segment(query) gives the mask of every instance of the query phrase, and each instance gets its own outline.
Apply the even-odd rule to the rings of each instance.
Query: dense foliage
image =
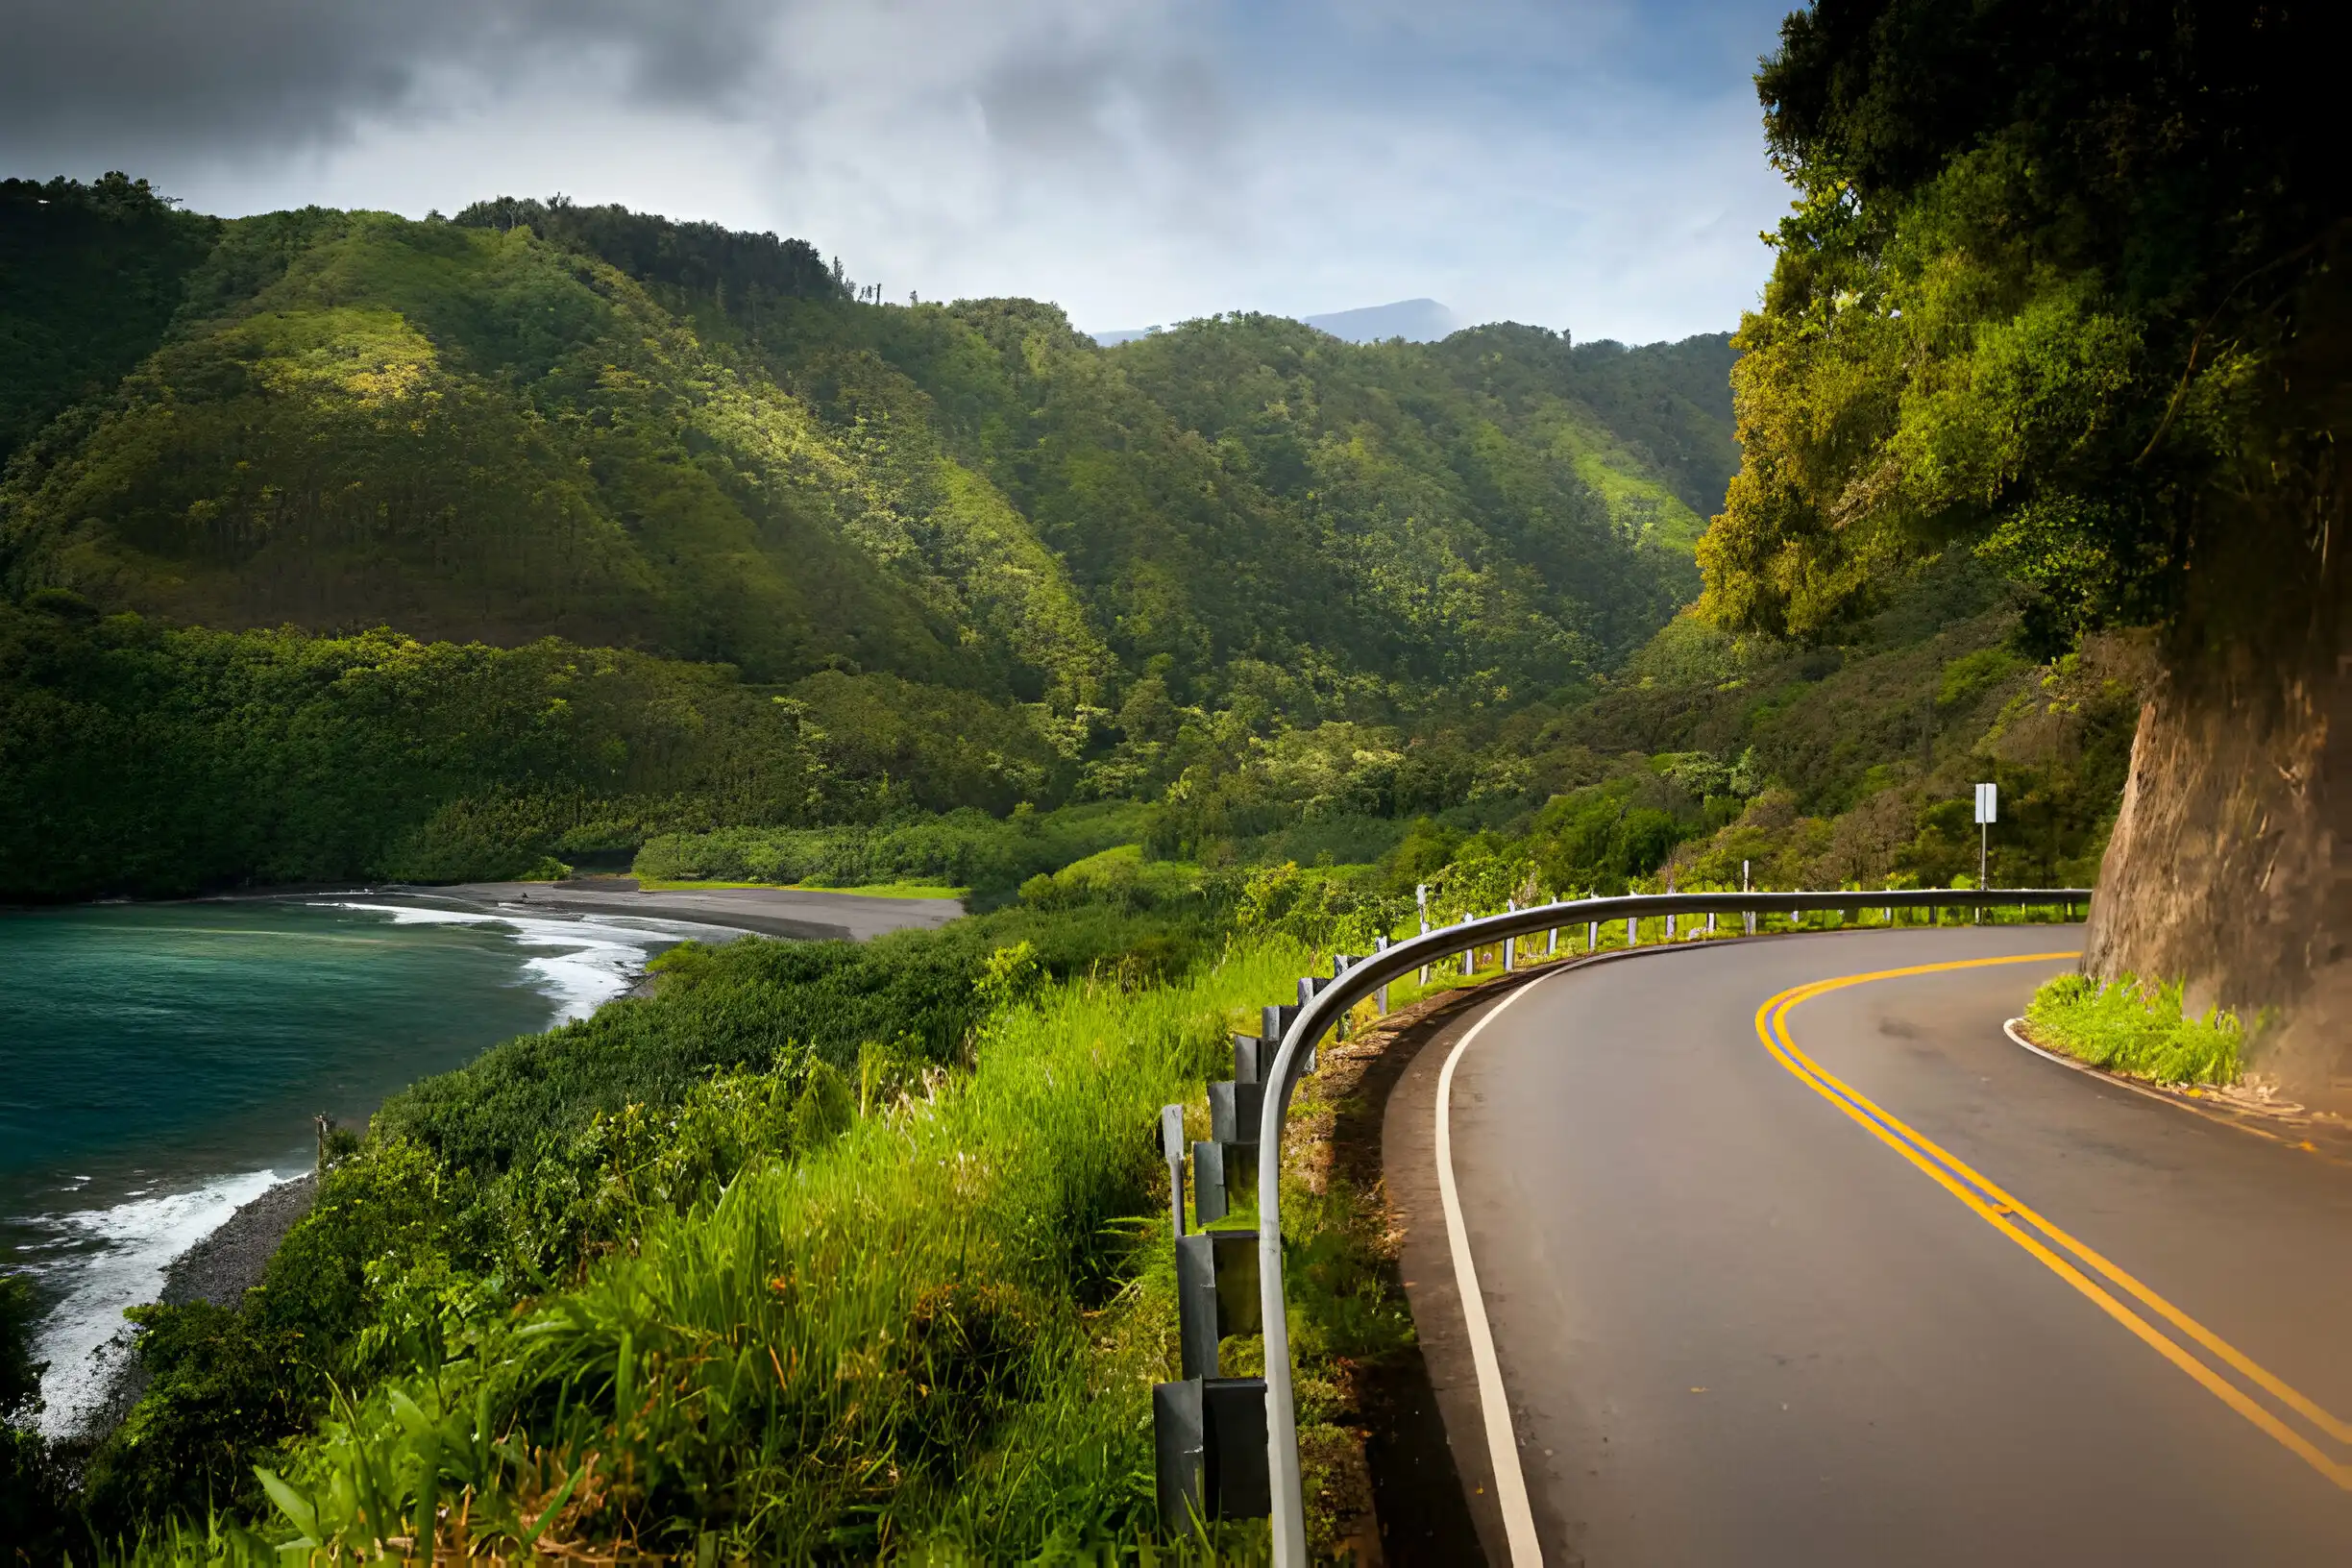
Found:
[[[2213,3],[1952,7],[1934,0],[1825,0],[1785,22],[1781,47],[1758,76],[1775,159],[1802,195],[1774,239],[1778,255],[1762,310],[1744,321],[1736,388],[1745,464],[1703,552],[1709,612],[1723,624],[1802,637],[1826,636],[1880,600],[1890,580],[1956,538],[1972,538],[2037,596],[2031,607],[2041,647],[2058,649],[2080,627],[2171,619],[2199,573],[2244,600],[2240,630],[2278,621],[2276,594],[2307,586],[2323,561],[2340,403],[2347,200],[2324,7]]]
[[[2109,984],[2080,974],[2068,974],[2045,983],[2027,1008],[2024,1022],[2035,1043],[2071,1055],[2095,1066],[2161,1083],[2230,1085],[2239,1078],[2244,1031],[2238,1017],[2214,1007],[2201,1016],[2184,1013],[2182,985],[2143,982],[2133,975]]]
[[[74,404],[103,395],[157,347],[181,302],[184,280],[214,246],[221,227],[217,220],[177,211],[146,184],[116,173],[86,185],[74,181],[0,180],[0,457],[12,453],[52,418]]]
[[[1143,829],[1145,808],[1131,802],[1099,802],[1042,813],[1021,810],[1000,820],[969,807],[936,817],[905,817],[870,825],[796,828],[733,827],[707,833],[662,835],[648,842],[635,857],[634,871],[649,881],[735,881],[824,887],[913,884],[969,889],[982,904],[993,904],[1035,875],[1053,872],[1101,851],[1138,841]]]
[[[1285,671],[1298,698],[1394,705],[1440,691],[1516,691],[1629,649],[1672,610],[1688,566],[1584,477],[1607,477],[1689,519],[1672,485],[1703,499],[1728,438],[1707,389],[1722,345],[1652,362],[1648,351],[1572,351],[1555,333],[1499,330],[1455,346],[1354,346],[1262,317],[1204,322],[1116,352],[1096,348],[1049,306],[1010,300],[904,308],[856,306],[806,245],[601,208],[502,200],[446,221],[306,209],[220,225],[155,354],[18,451],[0,497],[0,565],[16,593],[61,586],[99,603],[231,627],[294,623],[318,631],[385,622],[411,635],[518,643],[543,634],[734,663],[757,679],[793,679],[828,665],[1046,704],[1066,722],[1115,709],[1130,683],[1155,674],[1195,700]],[[1261,396],[1250,408],[1193,408],[1173,381],[1179,351],[1211,355]],[[62,220],[16,203],[0,210],[33,244]],[[1228,440],[1237,413],[1264,429]]]
[[[554,1538],[689,1549],[705,1531],[758,1557],[853,1556],[935,1536],[991,1558],[1081,1536],[1155,1534],[1144,1399],[1174,1341],[1167,1262],[1145,1244],[1157,1160],[1142,1136],[1164,1101],[1197,1096],[1234,1009],[1286,990],[1308,955],[1272,934],[1181,980],[1225,918],[1195,876],[1139,893],[1133,858],[1045,882],[1015,911],[861,946],[745,941],[674,952],[652,995],[504,1047],[389,1102],[361,1144],[326,1169],[319,1196],[241,1306],[146,1308],[135,1314],[149,1387],[129,1421],[90,1458],[81,1525],[103,1537],[216,1511],[364,1540],[396,1531],[386,1510],[353,1515],[389,1485],[411,1506],[472,1487],[466,1529],[485,1542],[526,1519],[559,1515]],[[1309,1294],[1308,1342],[1323,1355],[1395,1343],[1394,1322],[1367,1318],[1345,1256],[1323,1267],[1347,1303]],[[433,1452],[412,1410],[478,1435]],[[565,1475],[581,1478],[569,1507],[547,1501]],[[257,1462],[287,1474],[292,1491],[256,1476]]]
[[[582,207],[559,196],[551,201],[504,198],[473,204],[453,219],[457,225],[509,232],[522,226],[551,243],[596,256],[648,285],[670,287],[689,296],[707,294],[723,311],[731,306],[754,316],[762,302],[790,298],[836,299],[852,292],[837,269],[829,271],[806,241],[731,231],[711,223],[678,223],[613,205]]]
[[[1391,892],[1469,846],[1513,845],[1531,888],[1611,892],[1670,874],[1682,886],[1738,886],[1744,860],[1756,886],[1942,885],[1977,868],[1970,785],[1988,778],[2001,787],[2004,824],[1993,835],[1993,876],[2007,885],[2088,885],[2115,816],[2149,662],[2143,643],[2105,635],[2056,660],[2038,662],[2018,649],[2021,613],[2014,592],[1965,555],[1953,553],[1832,649],[1730,637],[1687,615],[1666,627],[1616,675],[1556,701],[1439,722],[1419,732],[1335,723],[1264,739],[1188,723],[1170,753],[1177,779],[1155,811],[1148,841],[1160,851],[1210,860],[1381,861],[1398,867]]]
[[[60,897],[103,893],[175,894],[252,879],[297,882],[358,877],[439,881],[523,874],[551,857],[628,856],[649,834],[720,826],[870,821],[909,810],[976,805],[1000,812],[1065,787],[1076,770],[1019,713],[977,704],[953,713],[905,699],[893,677],[824,673],[787,689],[747,687],[728,670],[544,641],[513,649],[420,643],[382,630],[345,638],[178,628],[127,616],[100,619],[71,595],[50,590],[22,611],[0,605],[0,895]]]

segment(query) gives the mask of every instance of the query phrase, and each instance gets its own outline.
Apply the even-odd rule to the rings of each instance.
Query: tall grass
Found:
[[[392,1380],[343,1409],[268,1486],[289,1537],[333,1550],[422,1551],[421,1531],[433,1529],[444,1551],[617,1544],[717,1559],[858,1560],[899,1554],[991,1561],[1036,1558],[1159,1533],[1152,1489],[1150,1384],[1171,1374],[1173,1293],[1161,1254],[1155,1113],[1221,1064],[1231,1010],[1286,992],[1309,955],[1286,941],[1261,940],[1178,985],[1133,993],[1088,981],[1061,986],[982,1026],[971,1073],[864,1119],[814,1157],[751,1165],[714,1201],[651,1218],[631,1248],[594,1264],[579,1284],[478,1330],[435,1372]]]
[[[2129,973],[2107,985],[2082,975],[2062,975],[2042,986],[2028,1007],[2024,1017],[2035,1042],[2065,1052],[2099,1068],[2168,1084],[2229,1084],[2240,1076],[2243,1031],[2237,1017],[2217,1008],[2197,1017],[2184,1014],[2181,983],[2144,982]]]

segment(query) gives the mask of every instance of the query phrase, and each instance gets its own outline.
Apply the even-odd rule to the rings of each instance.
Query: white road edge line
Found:
[[[2005,1020],[2002,1031],[2013,1043],[2046,1060],[2112,1087],[2119,1088],[2163,1104],[2177,1104],[2173,1097],[2152,1089],[2132,1083],[2114,1074],[2102,1072],[2088,1064],[2054,1052],[2036,1044],[2024,1036],[2020,1027],[2025,1020],[2021,1017]]]
[[[1436,1093],[1435,1133],[1437,1173],[1457,1284],[1468,1333],[1483,1423],[1493,1469],[1497,1502],[1503,1515],[1511,1564],[1539,1566],[1543,1563],[1491,1331],[1471,1253],[1452,1160],[1449,1106],[1457,1064],[1484,1028],[1540,982],[1531,982],[1519,988],[1484,1015],[1451,1050],[1443,1066]]]

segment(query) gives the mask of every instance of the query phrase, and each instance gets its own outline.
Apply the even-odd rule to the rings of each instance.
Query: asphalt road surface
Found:
[[[1411,1213],[1405,1269],[1453,1449],[1490,1560],[1567,1564],[2352,1564],[2352,1171],[2332,1148],[2259,1137],[2028,1054],[2001,1027],[2069,958],[2046,956],[1862,980],[1793,1001],[1777,1018],[1759,1010],[1792,987],[1862,973],[2070,952],[2079,926],[1926,929],[1778,939],[1597,964],[1544,978],[1461,1018],[1418,1055],[1389,1104],[1385,1159]],[[1452,1237],[1429,1193],[1437,1082],[1449,1058],[1451,1159],[1462,1233],[1482,1302],[1526,1503],[1495,1465]]]

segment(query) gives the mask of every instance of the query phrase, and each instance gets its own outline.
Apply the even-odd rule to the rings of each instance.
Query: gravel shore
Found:
[[[239,1305],[246,1290],[259,1284],[269,1260],[287,1232],[310,1209],[316,1194],[317,1177],[306,1175],[274,1187],[237,1210],[223,1225],[187,1251],[170,1266],[160,1300],[171,1305],[202,1300],[226,1308]]]
[[[247,1289],[258,1285],[271,1256],[287,1232],[310,1209],[316,1193],[316,1176],[306,1175],[276,1186],[235,1211],[226,1223],[181,1256],[168,1269],[159,1301],[178,1305],[200,1300],[223,1307],[237,1307]],[[146,1387],[147,1377],[132,1350],[132,1332],[127,1326],[98,1352],[106,1367],[104,1395],[82,1414],[70,1434],[86,1444],[100,1441],[127,1417]]]

